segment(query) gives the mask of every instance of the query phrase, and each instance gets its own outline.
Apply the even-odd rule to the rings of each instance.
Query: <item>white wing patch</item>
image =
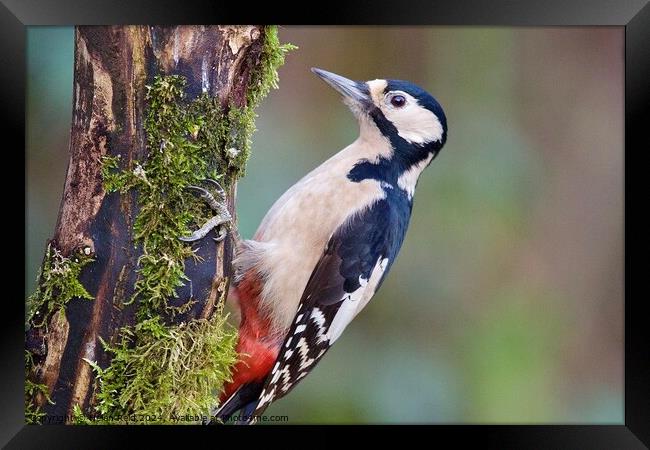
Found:
[[[308,374],[311,369],[327,350],[340,336],[346,327],[365,306],[372,297],[388,265],[388,257],[378,260],[368,279],[359,278],[360,287],[356,291],[346,294],[329,325],[323,310],[317,305],[311,308],[307,321],[301,323],[303,317],[303,313],[297,315],[294,321],[295,329],[292,335],[288,337],[284,346],[285,350],[272,369],[269,382],[261,392],[255,413],[262,411],[277,398],[283,396],[301,379]],[[302,309],[302,302],[297,309]]]
[[[360,287],[355,291],[346,295],[329,328],[327,334],[331,343],[335,342],[341,335],[347,326],[366,305],[375,293],[377,285],[383,274],[387,266],[388,258],[384,258],[378,260],[368,280],[359,277]]]

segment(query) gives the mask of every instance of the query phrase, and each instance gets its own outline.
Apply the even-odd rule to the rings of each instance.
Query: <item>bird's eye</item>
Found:
[[[393,106],[398,108],[403,107],[406,103],[406,98],[402,95],[395,95],[391,97],[390,102]]]

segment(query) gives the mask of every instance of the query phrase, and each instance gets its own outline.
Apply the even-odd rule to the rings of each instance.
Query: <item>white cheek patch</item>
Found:
[[[383,105],[382,110],[387,119],[393,123],[401,137],[410,143],[421,144],[442,140],[443,128],[437,116],[427,109],[418,104],[417,99],[406,93],[402,93],[407,99],[407,105],[403,108],[396,108]]]

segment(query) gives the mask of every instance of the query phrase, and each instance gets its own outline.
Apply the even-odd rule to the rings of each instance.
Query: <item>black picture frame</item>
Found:
[[[25,140],[25,121],[26,27],[31,25],[217,23],[388,24],[524,26],[568,26],[601,25],[625,27],[625,155],[627,164],[632,156],[650,150],[650,135],[646,130],[650,123],[650,7],[647,0],[582,0],[570,2],[556,0],[544,2],[499,0],[463,0],[445,3],[422,0],[411,2],[309,2],[310,18],[290,19],[285,13],[302,9],[268,3],[244,8],[222,2],[204,0],[176,2],[172,0],[115,2],[94,0],[0,0],[1,65],[0,85],[5,142],[11,137],[15,138],[13,147],[3,147],[5,157],[14,156]],[[647,448],[650,442],[650,340],[642,311],[643,298],[632,296],[631,281],[630,225],[625,221],[625,358],[624,423],[617,425],[542,425],[538,426],[478,425],[435,425],[402,431],[427,433],[424,442],[433,444],[451,439],[455,446],[475,442],[484,447],[507,448],[591,448],[622,449]],[[10,448],[113,448],[137,442],[167,439],[172,435],[181,439],[198,438],[206,445],[226,445],[215,440],[218,432],[242,433],[239,427],[87,427],[24,426],[23,405],[23,293],[5,297],[1,333],[3,367],[0,371],[0,393],[4,411],[0,416],[0,443]],[[248,427],[256,433],[283,433],[284,444],[310,445],[315,433],[307,441],[289,431],[289,427]],[[626,165],[624,206],[627,213],[631,204],[628,189],[631,182]],[[365,427],[373,434],[380,432],[379,427]],[[398,428],[388,427],[380,429],[390,431]]]

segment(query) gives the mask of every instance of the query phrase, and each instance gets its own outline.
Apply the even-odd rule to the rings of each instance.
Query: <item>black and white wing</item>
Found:
[[[351,218],[332,235],[303,292],[294,321],[286,337],[275,364],[266,380],[253,415],[258,416],[275,400],[284,396],[313,368],[356,315],[367,303],[382,283],[402,243],[410,215],[396,210],[385,200],[380,200],[362,213]]]

